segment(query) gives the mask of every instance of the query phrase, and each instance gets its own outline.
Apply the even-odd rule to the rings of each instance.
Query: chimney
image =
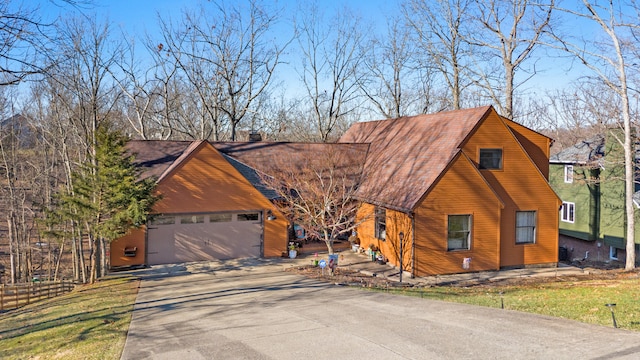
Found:
[[[258,132],[253,132],[253,131],[249,133],[249,142],[257,142],[262,141],[262,137],[260,133]]]

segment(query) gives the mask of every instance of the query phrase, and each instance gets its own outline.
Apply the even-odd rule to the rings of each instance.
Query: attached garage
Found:
[[[263,227],[260,212],[256,212],[197,214],[182,214],[156,217],[148,229],[148,265],[183,262],[220,260],[262,256]]]
[[[271,201],[271,194],[256,188],[259,177],[254,170],[225,157],[206,141],[186,142],[144,141],[131,141],[129,145],[132,153],[136,155],[136,165],[143,170],[143,176],[154,176],[157,180],[157,192],[161,198],[154,206],[154,215],[144,231],[136,231],[111,243],[111,267],[164,264],[255,257],[270,257],[279,256],[286,251],[288,222]],[[269,219],[265,221],[265,214],[270,214]]]

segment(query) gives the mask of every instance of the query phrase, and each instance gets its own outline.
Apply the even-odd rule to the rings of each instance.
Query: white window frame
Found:
[[[569,202],[564,202],[562,203],[561,212],[561,220],[562,222],[573,223],[575,222],[575,203]]]
[[[573,169],[573,165],[565,165],[564,168],[564,182],[567,183],[573,183],[573,177],[574,173]]]
[[[613,246],[610,246],[609,249],[609,258],[612,260],[618,260],[618,249]]]
[[[537,211],[533,211],[516,211],[516,230],[515,243],[518,245],[535,244],[537,239]],[[519,224],[518,220],[519,214],[533,214],[533,224],[524,224],[526,225]],[[524,240],[519,239],[520,230],[531,230],[532,228],[533,233]],[[524,234],[528,234],[530,232],[524,232]]]
[[[473,223],[471,214],[453,214],[447,216],[447,251],[467,251],[471,249],[472,235],[472,229]],[[453,218],[458,219],[465,218],[466,222],[466,229],[451,229],[452,221]],[[461,233],[466,239],[461,241],[456,237],[452,237],[452,235],[456,235]],[[453,246],[451,245],[456,244],[460,242],[460,246]]]

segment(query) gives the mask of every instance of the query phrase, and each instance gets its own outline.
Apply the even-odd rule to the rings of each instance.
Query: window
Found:
[[[480,169],[502,169],[503,164],[502,161],[502,149],[480,149],[480,153],[479,164]]]
[[[531,244],[535,243],[536,233],[536,211],[516,211],[516,238],[515,240],[516,244]]]
[[[180,224],[189,224],[204,223],[204,216],[202,215],[195,215],[191,216],[186,216],[180,217]]]
[[[448,215],[448,240],[447,249],[448,251],[461,250],[470,250],[471,234],[471,215]]]
[[[614,260],[618,260],[618,249],[616,247],[610,246],[610,255],[609,253],[610,259]]]
[[[152,225],[170,225],[175,224],[175,217],[171,216],[159,216],[154,218],[151,220]]]
[[[258,221],[259,219],[259,213],[243,213],[237,215],[237,221]]]
[[[379,239],[385,240],[386,238],[386,209],[378,207],[376,207],[375,210],[375,237]]]
[[[564,182],[567,183],[572,183],[573,181],[573,166],[571,165],[565,165],[564,170]]]
[[[232,214],[230,213],[222,213],[218,214],[210,214],[209,217],[209,221],[210,223],[219,222],[231,222],[232,220]]]
[[[575,219],[575,204],[570,202],[563,202],[561,209],[561,220],[564,222],[574,223]]]

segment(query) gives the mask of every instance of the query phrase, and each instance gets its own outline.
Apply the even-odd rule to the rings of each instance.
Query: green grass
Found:
[[[100,281],[93,285],[80,286],[70,293],[51,299],[35,303],[0,315],[0,359],[119,359],[123,350],[137,292],[139,280],[129,277],[122,277]]]
[[[616,303],[615,314],[618,328],[636,331],[640,331],[640,280],[637,278],[578,281],[565,281],[520,285],[455,287],[437,287],[418,289],[389,290],[389,292],[431,299],[498,308],[504,304],[504,309],[533,313],[574,320],[585,323],[609,326],[613,326],[611,311],[605,304]]]

